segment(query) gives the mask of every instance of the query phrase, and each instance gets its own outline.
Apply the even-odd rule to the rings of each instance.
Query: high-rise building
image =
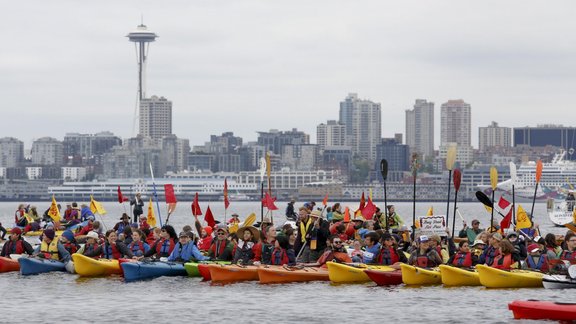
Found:
[[[153,138],[154,139],[161,139],[161,138],[172,134],[172,102],[163,97],[153,96],[149,98],[143,98],[140,103],[139,130],[139,135]]]
[[[522,127],[514,128],[514,147],[524,145],[532,147],[544,147],[548,145],[562,148],[567,151],[565,159],[576,160],[576,133],[576,127],[566,127],[562,125],[537,125],[537,127]]]
[[[424,158],[434,156],[434,103],[421,99],[416,99],[413,110],[406,110],[406,143],[410,148],[412,152],[420,153]]]
[[[19,167],[24,160],[24,146],[23,142],[15,138],[9,137],[0,138],[0,167],[8,168],[12,168]]]
[[[31,155],[32,159],[32,164],[39,165],[48,165],[61,166],[63,163],[63,143],[54,138],[48,137],[44,137],[34,141],[32,145]]]
[[[470,104],[464,102],[464,101],[460,99],[458,100],[451,100],[441,105],[441,145],[444,146],[450,143],[455,143],[459,146],[471,146],[471,108]]]
[[[309,171],[313,170],[316,165],[318,153],[318,146],[313,144],[307,144],[305,145],[284,145],[282,149],[281,161],[282,167],[287,167],[294,171]]]
[[[479,127],[479,149],[482,153],[487,147],[510,147],[511,145],[512,130],[508,127],[500,127],[497,122],[493,121],[490,126],[484,127]]]
[[[110,132],[105,131],[94,134],[67,133],[64,138],[63,144],[64,156],[64,160],[65,164],[74,166],[101,165],[101,156],[115,146],[122,144],[122,140],[117,136]]]
[[[279,155],[282,153],[282,145],[296,145],[309,144],[310,140],[309,135],[301,131],[298,131],[295,127],[290,131],[280,131],[273,129],[268,132],[258,132],[258,137],[257,141],[258,145],[264,146],[268,151],[272,151],[274,154]]]
[[[387,180],[393,182],[402,180],[403,172],[409,170],[410,164],[410,149],[408,145],[404,145],[396,140],[395,138],[383,138],[381,144],[376,146],[377,158],[375,162],[375,179],[383,181],[380,169],[380,162],[382,159],[386,159],[388,164],[388,176]]]
[[[340,123],[345,125],[346,133],[346,144],[351,146],[353,153],[363,159],[376,160],[376,146],[381,142],[381,105],[368,100],[359,100],[357,94],[351,93],[340,104]]]
[[[322,123],[317,126],[317,144],[321,150],[328,146],[342,146],[346,145],[346,130],[345,125],[341,124],[334,120],[328,120],[326,124]]]

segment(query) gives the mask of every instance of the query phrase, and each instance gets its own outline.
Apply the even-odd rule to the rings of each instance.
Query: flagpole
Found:
[[[163,225],[162,222],[161,213],[159,205],[158,199],[155,182],[154,177],[153,169],[152,167],[152,163],[150,163],[149,166],[150,168],[153,185],[153,191],[154,191],[153,195],[156,203],[158,214],[159,221],[160,223],[160,227],[164,226]]]

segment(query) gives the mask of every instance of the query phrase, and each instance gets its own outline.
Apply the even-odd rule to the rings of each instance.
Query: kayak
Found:
[[[211,264],[207,264],[203,263],[202,264],[198,264],[198,271],[200,275],[203,279],[203,281],[210,281],[211,279],[210,271],[209,266]]]
[[[442,283],[446,286],[481,286],[481,285],[478,273],[475,271],[460,268],[446,265],[440,265],[439,267],[441,275]]]
[[[356,264],[352,265],[340,263],[332,262],[330,261],[325,264],[327,264],[330,281],[333,283],[356,283],[369,282],[370,280],[369,276],[363,271],[368,269],[373,270],[387,271],[391,272],[396,270],[390,266],[376,265]]]
[[[201,277],[201,275],[199,269],[199,265],[202,264],[230,264],[230,262],[228,261],[206,261],[204,262],[189,262],[184,264],[185,269],[189,277]]]
[[[125,262],[120,264],[123,270],[123,275],[126,281],[133,281],[149,279],[165,276],[186,276],[187,274],[183,264],[179,263],[171,262],[156,261],[148,262],[139,261],[137,262]]]
[[[327,270],[317,267],[306,267],[300,268],[285,266],[265,266],[257,269],[259,280],[261,284],[278,283],[300,282],[317,281],[329,281],[329,275]]]
[[[516,300],[508,304],[508,308],[513,311],[514,319],[554,320],[563,321],[561,320],[573,321],[576,317],[576,303],[563,303],[534,300],[530,300],[524,301]]]
[[[258,273],[258,266],[249,265],[245,266],[238,265],[234,264],[232,265],[210,264],[208,266],[212,282],[225,282],[248,281],[252,281],[259,280]]]
[[[398,285],[402,283],[402,275],[401,270],[390,271],[386,271],[366,269],[364,271],[369,278],[373,281],[379,286]]]
[[[542,278],[543,274],[538,272],[523,270],[518,270],[506,271],[494,268],[484,265],[477,265],[476,269],[479,275],[481,284],[488,288],[518,288],[539,287],[543,287]]]
[[[434,285],[442,283],[442,278],[441,274],[439,270],[431,270],[413,266],[405,264],[401,264],[402,277],[402,281],[407,285]]]
[[[569,277],[565,275],[544,275],[542,279],[542,281],[544,288],[549,289],[561,289],[576,288],[576,280],[572,279]]]
[[[20,266],[17,260],[12,260],[14,259],[4,257],[0,257],[0,273],[7,272],[15,271],[19,271],[20,270]]]
[[[51,259],[33,258],[29,258],[23,257],[18,259],[18,262],[20,266],[20,273],[23,275],[31,275],[49,272],[56,271],[66,271],[65,263]]]
[[[118,260],[102,259],[96,259],[82,255],[82,254],[75,253],[72,256],[74,263],[76,273],[82,276],[88,277],[105,276],[115,274],[121,274],[121,272]]]

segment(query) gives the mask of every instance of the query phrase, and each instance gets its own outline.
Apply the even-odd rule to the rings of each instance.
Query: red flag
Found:
[[[375,206],[370,198],[368,198],[368,201],[364,207],[361,212],[365,219],[370,220],[372,219],[374,214],[376,211],[376,206]]]
[[[206,212],[205,217],[204,215],[204,220],[207,222],[208,226],[213,227],[216,225],[214,218],[209,206],[208,205]]]
[[[198,193],[196,193],[195,196],[194,200],[191,207],[192,209],[192,214],[195,216],[202,215],[202,213],[201,209],[199,205],[198,198]]]
[[[502,231],[507,228],[509,228],[511,224],[512,214],[512,209],[510,209],[510,210],[506,216],[503,219],[500,223],[500,227]]]
[[[167,204],[173,204],[177,203],[177,200],[174,191],[173,185],[171,184],[166,184],[164,185],[165,195],[165,199]]]
[[[224,204],[226,210],[228,208],[230,203],[228,197],[228,189],[227,180],[225,177],[224,186],[224,192],[223,190],[224,198]]]
[[[346,222],[350,222],[350,212],[348,207],[346,207],[345,210],[343,220],[343,222],[348,223]]]
[[[118,194],[118,201],[121,205],[124,202],[129,201],[129,198],[123,196],[119,185],[117,190]]]
[[[365,203],[365,196],[363,191],[360,201],[360,204],[358,210],[356,210],[356,212],[360,211],[360,212],[364,209],[366,201]]]
[[[501,210],[505,210],[511,203],[504,198],[504,196],[501,196],[498,202],[498,206]]]
[[[324,205],[322,206],[327,206],[328,200],[328,194],[326,194],[322,203]]]
[[[262,201],[263,205],[269,209],[270,210],[275,210],[279,209],[275,206],[274,202],[276,201],[276,199],[275,197],[271,197],[267,191],[265,194],[265,196]]]

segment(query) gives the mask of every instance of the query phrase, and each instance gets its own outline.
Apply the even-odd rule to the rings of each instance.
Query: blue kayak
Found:
[[[121,263],[124,277],[126,281],[133,281],[156,278],[163,276],[188,276],[183,264],[171,262],[154,261],[152,262],[140,262],[127,262]]]
[[[49,272],[56,271],[66,271],[65,264],[62,262],[50,259],[34,258],[27,258],[23,257],[18,259],[20,267],[20,273],[23,275],[31,275]]]

